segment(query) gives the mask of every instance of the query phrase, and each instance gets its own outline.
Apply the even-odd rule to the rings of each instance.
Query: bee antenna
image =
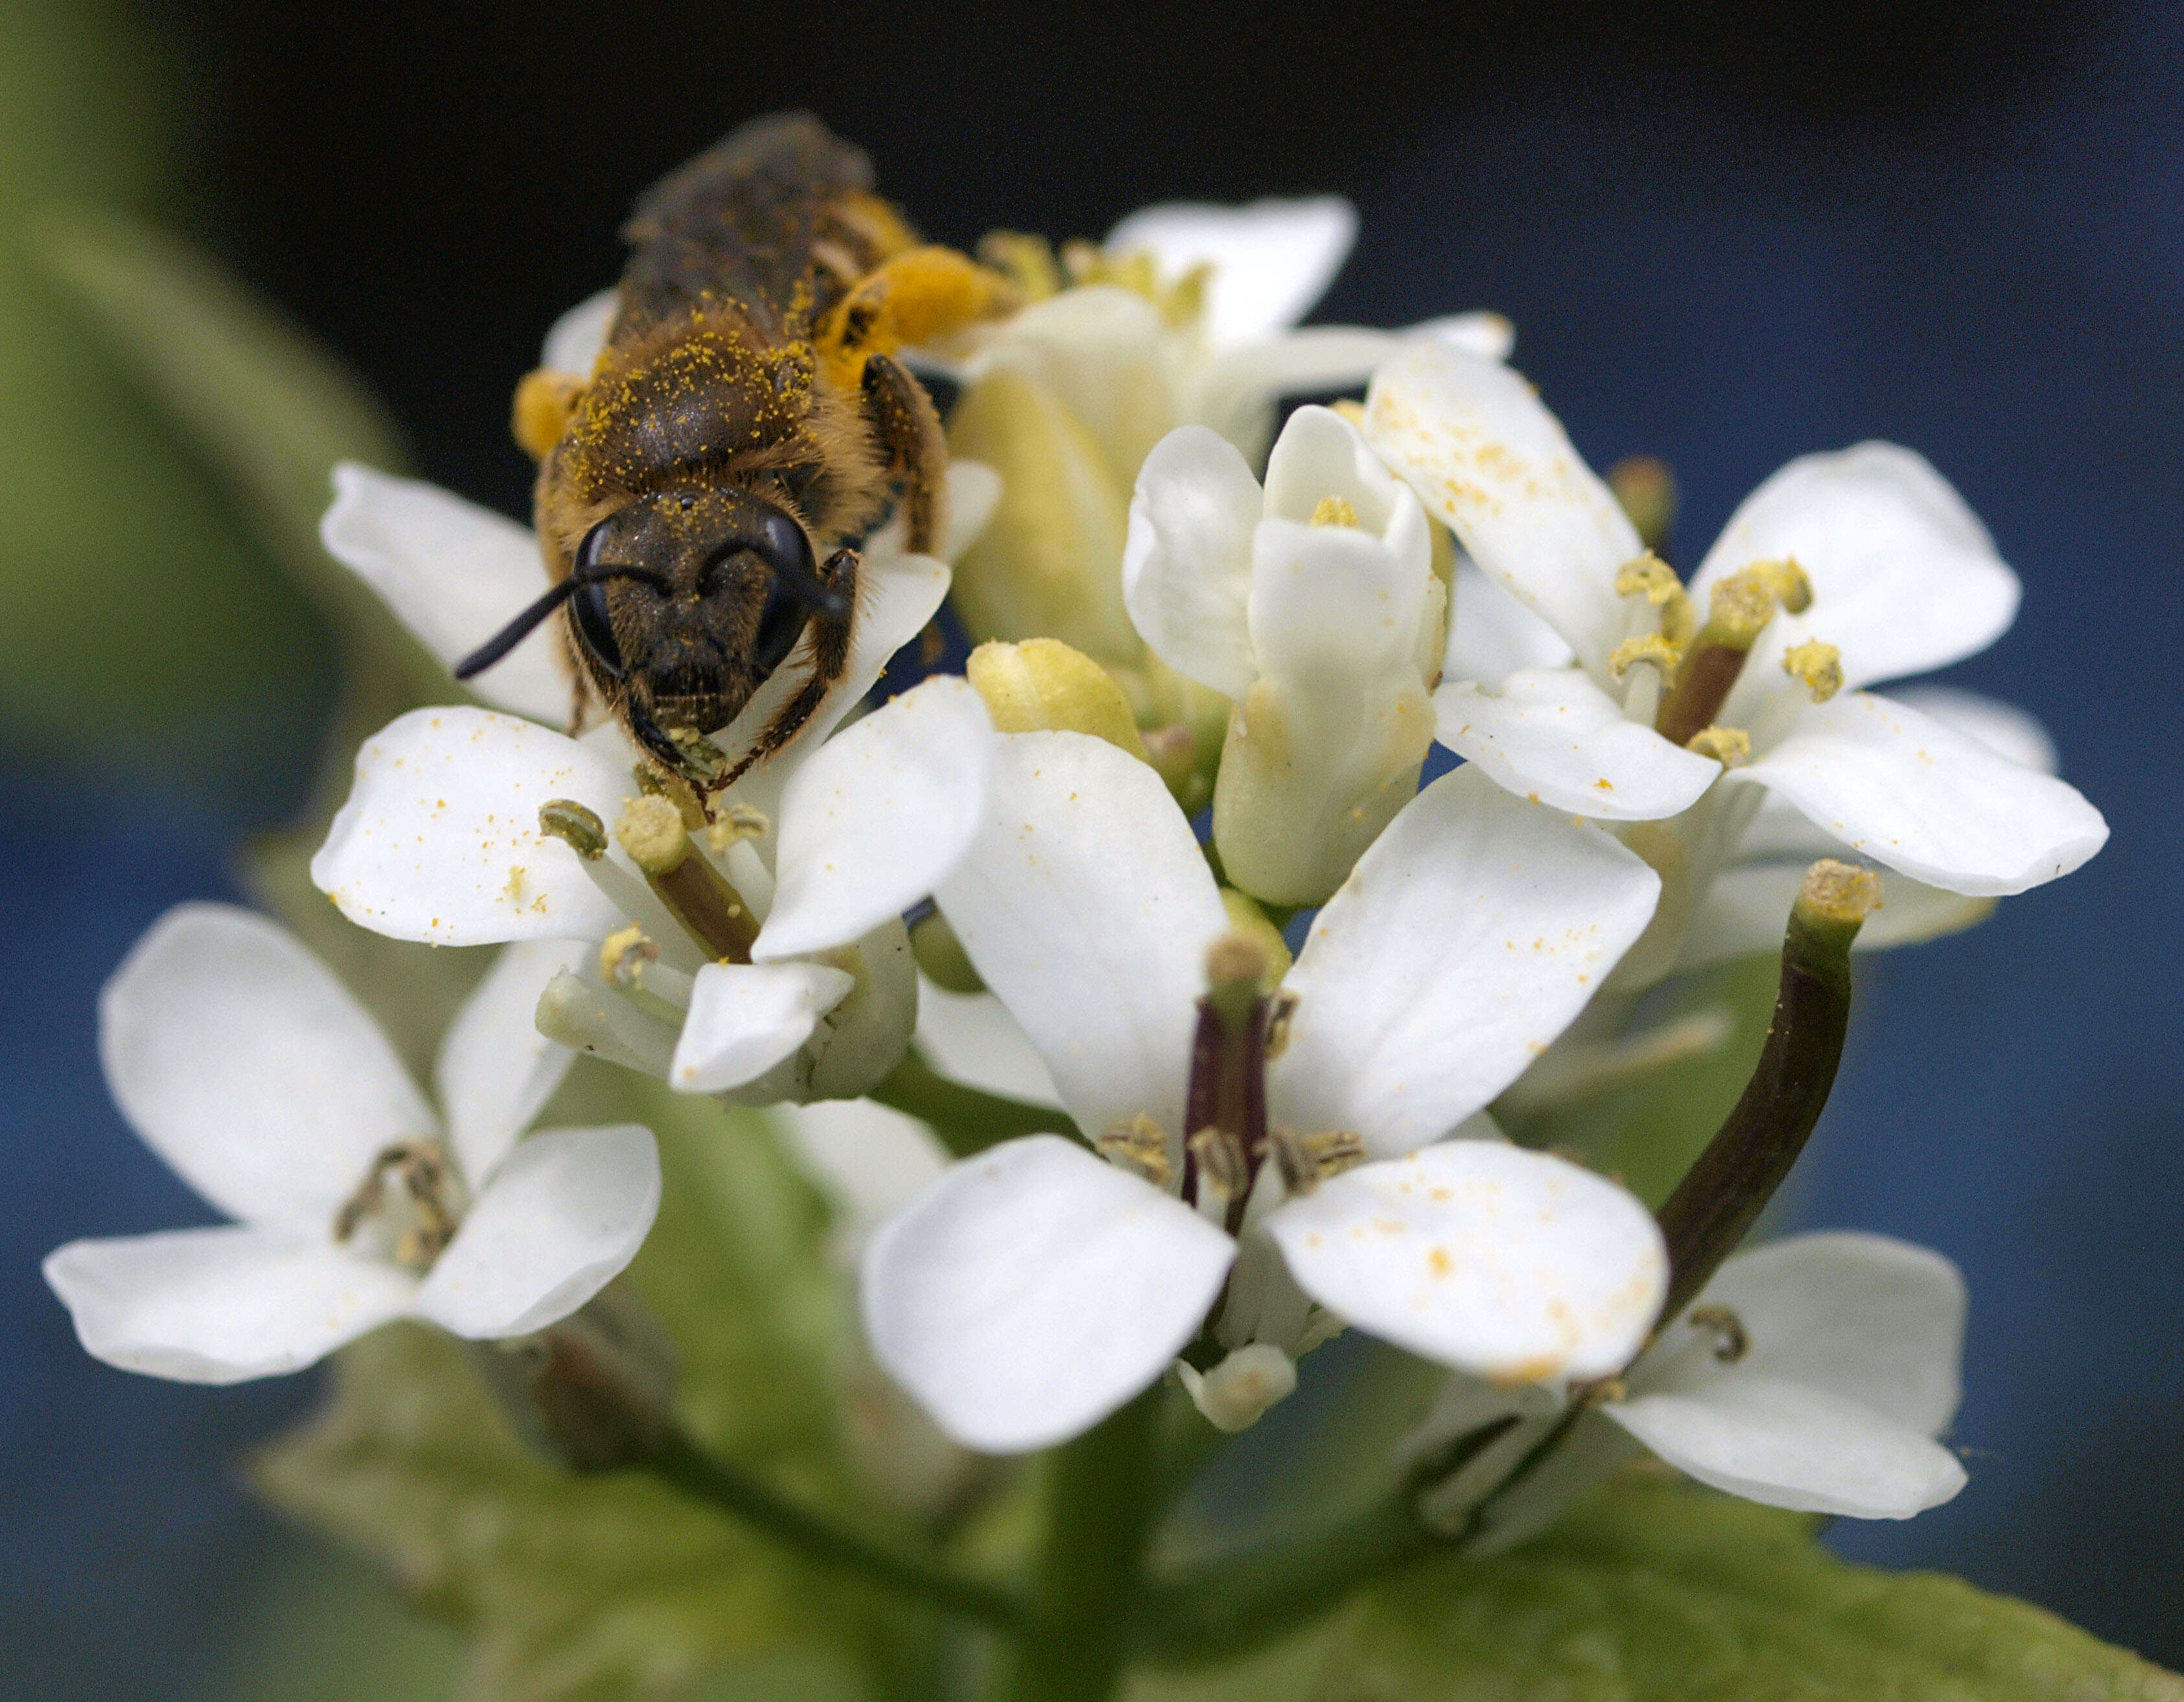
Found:
[[[453,670],[454,678],[465,681],[499,662],[561,604],[577,587],[579,581],[573,576],[554,587],[524,609],[497,635],[462,659]]]

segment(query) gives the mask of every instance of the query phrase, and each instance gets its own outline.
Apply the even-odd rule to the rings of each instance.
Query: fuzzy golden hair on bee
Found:
[[[589,375],[534,372],[518,387],[511,419],[517,441],[540,460],[533,503],[547,588],[530,609],[457,670],[464,678],[493,665],[540,621],[559,615],[575,684],[574,721],[603,703],[657,765],[710,793],[782,747],[811,718],[844,671],[861,588],[859,552],[866,537],[899,509],[908,548],[929,550],[944,523],[946,449],[932,402],[895,353],[1014,305],[1009,281],[954,251],[924,246],[901,214],[872,192],[868,162],[807,114],[755,120],[671,175],[641,197],[624,233],[632,248],[604,348]],[[786,669],[798,678],[766,694],[779,704],[742,749],[722,753],[709,743]]]

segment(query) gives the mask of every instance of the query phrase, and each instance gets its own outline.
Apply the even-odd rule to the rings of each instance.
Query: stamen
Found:
[[[1621,642],[1611,654],[1607,663],[1612,675],[1620,679],[1632,665],[1648,663],[1658,668],[1664,677],[1672,677],[1681,659],[1681,651],[1677,645],[1658,633],[1640,635]]]
[[[1659,636],[1677,652],[1691,639],[1697,623],[1690,596],[1672,569],[1649,549],[1619,570],[1613,587],[1619,596],[1641,595],[1660,611]],[[1611,668],[1619,676],[1623,670],[1611,658]],[[1631,659],[1653,659],[1642,654]]]
[[[1713,1332],[1717,1338],[1713,1352],[1716,1360],[1724,1365],[1736,1363],[1746,1356],[1751,1347],[1750,1337],[1737,1312],[1724,1304],[1694,1307],[1686,1316],[1686,1323],[1692,1327]]]
[[[588,862],[595,861],[604,855],[609,846],[604,826],[598,815],[580,803],[566,799],[554,799],[541,807],[538,817],[540,832],[564,842]]]
[[[716,854],[725,854],[733,845],[742,841],[763,838],[771,830],[771,820],[764,813],[744,803],[729,804],[705,830],[709,845]]]
[[[1186,1142],[1187,1184],[1192,1202],[1201,1207],[1203,1215],[1225,1225],[1233,1213],[1240,1213],[1250,1186],[1251,1169],[1240,1140],[1221,1128],[1207,1126],[1196,1131]]]
[[[1785,611],[1794,615],[1806,612],[1811,605],[1814,593],[1809,577],[1793,557],[1776,559],[1765,559],[1752,564],[1741,571],[1754,576],[1771,592]]]
[[[663,797],[677,805],[687,829],[694,832],[706,826],[705,810],[693,787],[682,776],[665,774],[649,764],[632,765],[633,777],[642,793]]]
[[[1685,748],[1699,754],[1714,759],[1726,767],[1739,766],[1751,759],[1751,739],[1747,731],[1737,728],[1716,725],[1704,728],[1687,741]]]
[[[1336,495],[1329,495],[1319,498],[1311,516],[1310,524],[1314,527],[1330,526],[1354,527],[1358,524],[1355,506],[1345,498]]]
[[[390,1144],[376,1156],[362,1182],[336,1214],[332,1233],[337,1243],[348,1243],[367,1219],[385,1216],[394,1235],[390,1256],[404,1269],[421,1273],[430,1270],[460,1226],[461,1188],[444,1151],[433,1141],[413,1141]],[[388,1199],[388,1180],[398,1181],[403,1192],[397,1200]],[[397,1221],[397,1213],[409,1221]]]
[[[1844,681],[1839,649],[1835,646],[1818,640],[1808,640],[1785,651],[1782,664],[1785,672],[1805,683],[1814,703],[1826,703],[1841,690]]]
[[[1156,1121],[1141,1113],[1127,1121],[1112,1125],[1095,1141],[1095,1150],[1111,1163],[1165,1190],[1174,1175],[1167,1135]]]
[[[1331,1130],[1301,1136],[1282,1127],[1271,1131],[1272,1147],[1286,1188],[1290,1195],[1308,1194],[1326,1181],[1367,1161],[1368,1155],[1359,1136],[1351,1131]]]
[[[737,964],[750,963],[749,947],[759,932],[757,923],[738,893],[709,860],[695,851],[677,808],[664,797],[644,796],[627,801],[616,829],[616,838],[666,909],[717,960]]]

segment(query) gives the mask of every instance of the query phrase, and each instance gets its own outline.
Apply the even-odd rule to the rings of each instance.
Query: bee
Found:
[[[577,687],[572,731],[602,702],[657,765],[708,795],[788,743],[844,673],[858,604],[861,543],[898,504],[911,551],[928,551],[942,526],[947,451],[933,402],[895,353],[1013,307],[1010,282],[956,251],[922,244],[901,213],[873,193],[868,159],[806,114],[755,120],[671,174],[640,197],[622,235],[630,249],[605,346],[588,377],[538,370],[518,386],[513,417],[516,438],[539,462],[533,506],[549,590],[455,670],[465,680],[491,666],[558,609]],[[710,741],[785,666],[798,681],[733,761]]]

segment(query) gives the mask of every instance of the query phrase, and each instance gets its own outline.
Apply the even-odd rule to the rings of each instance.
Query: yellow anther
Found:
[[[1840,691],[1844,682],[1839,649],[1836,646],[1817,640],[1809,640],[1786,649],[1782,659],[1785,672],[1805,683],[1814,703],[1825,703]]]
[[[1286,1186],[1292,1195],[1310,1193],[1324,1182],[1367,1161],[1368,1155],[1359,1135],[1351,1131],[1333,1130],[1302,1135],[1279,1127],[1271,1131],[1271,1142]]]
[[[1797,912],[1810,918],[1855,927],[1882,904],[1881,882],[1876,872],[1825,858],[1809,866],[1795,905]]]
[[[1625,596],[1643,594],[1652,605],[1663,605],[1682,590],[1681,582],[1666,563],[1649,550],[1619,568],[1614,584],[1616,594]]]
[[[1315,527],[1334,526],[1354,528],[1357,523],[1357,513],[1353,504],[1341,496],[1329,495],[1319,499],[1311,516],[1310,524]]]
[[[1659,668],[1664,676],[1673,674],[1681,658],[1681,648],[1659,634],[1643,634],[1627,639],[1617,646],[1609,659],[1610,671],[1615,677],[1622,677],[1633,665],[1649,663]]]
[[[1173,1171],[1167,1136],[1156,1121],[1141,1113],[1127,1121],[1112,1125],[1095,1140],[1095,1150],[1110,1162],[1159,1187],[1165,1188],[1173,1178]]]
[[[1330,409],[1362,432],[1365,426],[1366,415],[1362,403],[1353,398],[1344,398],[1336,400],[1329,404]]]
[[[1811,605],[1814,593],[1808,576],[1794,558],[1763,559],[1749,565],[1742,572],[1756,576],[1770,590],[1786,611],[1793,615],[1804,613]]]
[[[1686,748],[1703,756],[1712,757],[1727,767],[1739,766],[1751,759],[1751,740],[1748,732],[1738,728],[1713,725],[1702,729],[1687,742]]]
[[[1044,236],[997,229],[981,238],[975,249],[978,260],[1011,279],[1026,302],[1045,299],[1059,292],[1066,282],[1050,242]]]
[[[602,980],[613,986],[642,986],[644,966],[659,959],[660,949],[638,926],[632,925],[608,936],[600,947],[599,963]]]
[[[742,841],[763,837],[771,829],[770,819],[762,812],[747,804],[739,803],[729,805],[705,830],[708,843],[716,854],[723,854],[733,845]]]

